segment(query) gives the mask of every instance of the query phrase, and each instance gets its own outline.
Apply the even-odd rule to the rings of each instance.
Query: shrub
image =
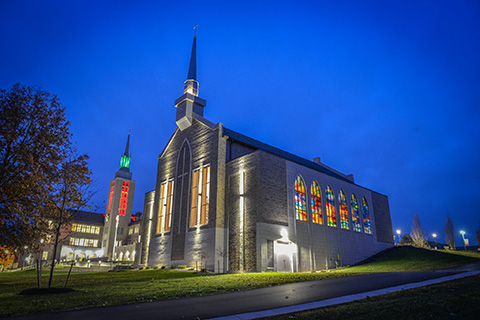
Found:
[[[181,269],[186,269],[186,265],[179,265],[178,268]]]
[[[146,266],[145,269],[147,269],[147,270],[152,268],[150,266]]]
[[[143,270],[145,268],[143,267],[139,267],[139,270]]]
[[[171,264],[170,269],[175,269],[178,267],[176,265],[172,265]]]
[[[154,270],[158,269],[158,266],[154,266],[153,269],[156,269]]]
[[[161,268],[162,270],[166,269],[166,266],[162,265]]]

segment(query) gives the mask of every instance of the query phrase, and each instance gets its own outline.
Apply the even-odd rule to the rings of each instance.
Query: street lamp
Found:
[[[464,236],[465,235],[465,231],[461,230],[460,232],[462,236],[464,243],[464,249],[466,252],[466,240]]]
[[[399,229],[397,229],[396,232],[398,236],[398,244],[400,244],[400,238],[401,230]]]
[[[432,235],[434,239],[435,245],[435,250],[437,250],[436,237],[437,236],[436,233],[433,233]]]

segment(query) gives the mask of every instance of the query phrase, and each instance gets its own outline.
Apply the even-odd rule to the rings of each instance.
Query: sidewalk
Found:
[[[434,271],[384,273],[311,281],[223,294],[173,300],[169,300],[146,303],[87,309],[50,314],[34,315],[16,318],[17,319],[85,319],[89,320],[111,318],[118,320],[125,319],[145,319],[149,318],[158,319],[206,319],[210,318],[227,319],[249,319],[310,309],[335,304],[362,299],[367,295],[371,296],[430,284],[432,280],[438,282],[450,280],[454,277],[461,277],[480,273],[480,263],[447,270]]]

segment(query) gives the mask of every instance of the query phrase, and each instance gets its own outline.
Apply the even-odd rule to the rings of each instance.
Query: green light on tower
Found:
[[[129,169],[130,164],[130,160],[131,158],[125,155],[121,157],[121,159],[120,168],[124,168]]]

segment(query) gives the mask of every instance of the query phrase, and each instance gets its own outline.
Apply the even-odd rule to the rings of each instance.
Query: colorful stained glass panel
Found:
[[[297,176],[295,183],[295,205],[296,219],[302,221],[307,221],[306,200],[306,189],[305,184],[301,176]]]

